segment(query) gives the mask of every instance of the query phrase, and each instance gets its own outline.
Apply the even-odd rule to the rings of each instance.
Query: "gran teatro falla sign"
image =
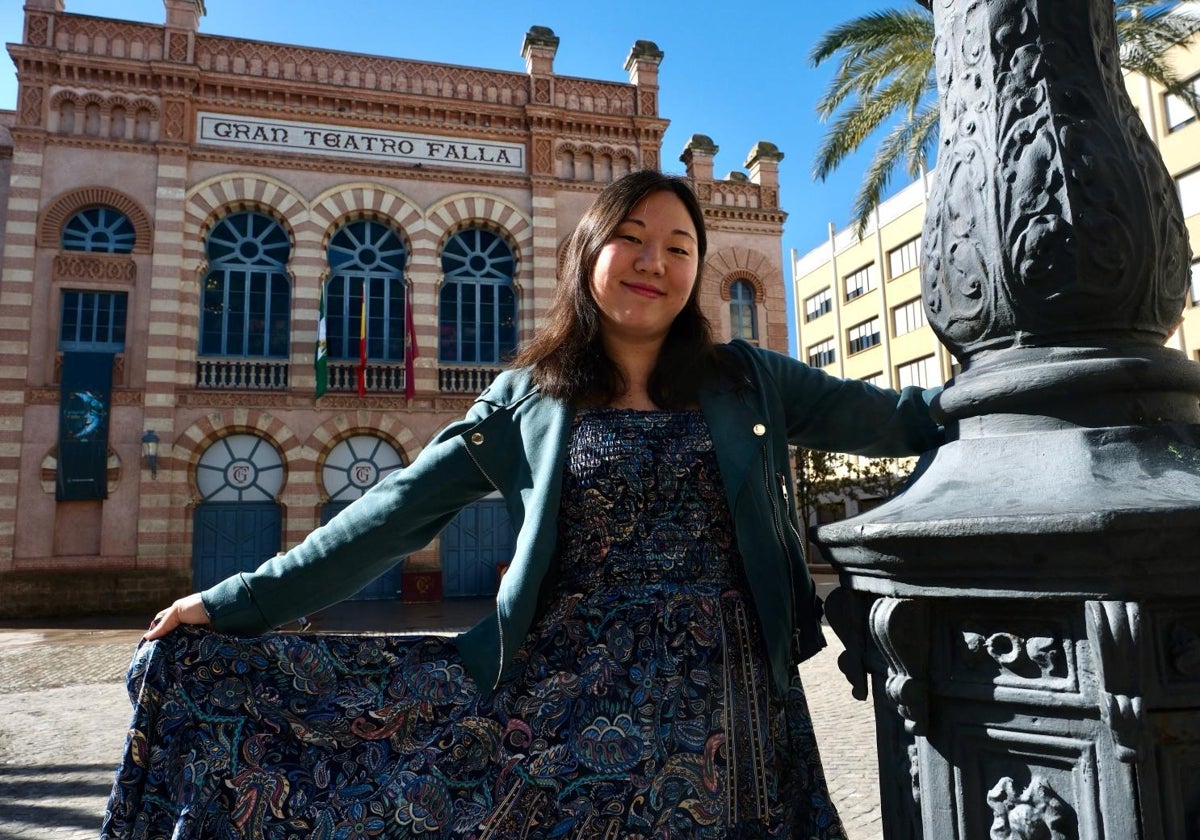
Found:
[[[340,126],[246,116],[202,112],[198,114],[197,144],[256,150],[294,152],[326,156],[337,156],[409,164],[434,165],[517,173],[525,172],[525,147],[519,144],[381,130],[363,130]]]

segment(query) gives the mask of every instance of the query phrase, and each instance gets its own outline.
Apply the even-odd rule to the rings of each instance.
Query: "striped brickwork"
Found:
[[[24,420],[29,362],[29,334],[36,262],[36,235],[38,208],[41,196],[43,157],[40,139],[35,135],[28,138],[23,132],[15,134],[8,202],[4,220],[4,266],[0,281],[0,487],[18,489],[22,472]],[[0,573],[12,570],[15,552],[18,495],[14,492],[0,493]]]
[[[602,186],[637,166],[657,166],[667,121],[658,114],[658,52],[644,43],[628,65],[630,84],[557,76],[552,68],[558,38],[539,29],[528,35],[526,73],[496,71],[206,36],[197,32],[196,6],[169,0],[167,27],[74,15],[49,0],[29,0],[24,42],[8,48],[18,66],[19,112],[0,112],[0,124],[13,127],[7,191],[0,191],[3,257],[0,279],[0,617],[44,612],[50,591],[78,612],[182,595],[191,581],[198,462],[209,448],[236,433],[256,436],[276,450],[285,470],[278,501],[284,548],[301,541],[317,522],[327,497],[321,469],[332,448],[350,435],[381,437],[411,462],[436,432],[460,416],[498,366],[438,363],[441,251],[463,229],[480,226],[501,235],[514,254],[519,340],[529,339],[552,305],[563,241]],[[316,398],[313,364],[321,287],[329,277],[328,242],[341,225],[363,219],[385,222],[401,235],[408,253],[405,277],[416,331],[415,396],[387,387],[363,396],[337,389]],[[280,223],[290,239],[291,329],[288,357],[262,363],[287,378],[249,386],[208,372],[253,369],[260,361],[199,357],[199,335],[209,233],[230,212],[261,211]],[[108,498],[66,508],[53,500],[57,455],[51,421],[58,409],[56,352],[63,290],[78,282],[89,290],[127,292],[129,321],[115,381]],[[783,217],[775,195],[754,184],[712,181],[711,171],[696,185],[713,223],[704,303],[721,337],[731,279],[747,279],[760,297],[764,325],[783,293],[777,268]],[[466,166],[438,159],[423,163],[348,155],[335,138],[392,135],[407,128],[416,134],[443,136],[468,159],[484,148],[524,146],[518,166]],[[76,211],[108,206],[130,219],[137,237],[132,255],[66,253],[61,248],[61,229]],[[320,151],[217,144],[201,132],[201,111],[233,124],[240,119],[318,126]],[[437,541],[409,557],[405,571],[439,574],[441,549]],[[140,454],[140,438],[149,429],[160,439],[156,477]],[[162,72],[146,77],[146,59]]]

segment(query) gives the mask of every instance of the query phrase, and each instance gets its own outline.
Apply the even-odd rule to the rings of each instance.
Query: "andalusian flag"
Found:
[[[326,392],[328,383],[328,361],[326,305],[324,295],[324,284],[321,285],[314,368],[316,380],[315,397],[319,398]]]

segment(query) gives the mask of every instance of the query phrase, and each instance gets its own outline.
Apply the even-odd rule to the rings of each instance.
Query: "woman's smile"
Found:
[[[655,191],[643,198],[618,225],[599,253],[591,278],[591,291],[601,317],[601,330],[605,343],[612,349],[614,344],[644,345],[663,341],[675,318],[687,303],[694,287],[699,269],[698,244],[695,227],[683,202],[670,191]]]

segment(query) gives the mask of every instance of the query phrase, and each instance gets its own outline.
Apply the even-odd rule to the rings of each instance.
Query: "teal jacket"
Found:
[[[514,556],[497,592],[495,613],[457,638],[465,665],[483,691],[493,688],[533,625],[542,595],[553,576],[561,481],[573,420],[573,407],[541,395],[525,369],[504,372],[476,400],[466,416],[440,432],[409,466],[388,475],[361,498],[286,554],[268,560],[254,572],[236,574],[201,594],[216,630],[242,634],[260,633],[349,597],[406,555],[427,545],[461,508],[496,490],[502,495],[516,535]],[[806,567],[800,530],[792,498],[788,445],[877,456],[905,456],[939,445],[942,433],[927,410],[933,393],[910,387],[899,394],[858,381],[837,379],[784,355],[735,342],[725,347],[743,362],[744,377],[722,379],[703,391],[699,401],[712,437],[750,590],[761,624],[776,686],[784,690],[793,666],[825,646],[820,627],[821,607]]]

